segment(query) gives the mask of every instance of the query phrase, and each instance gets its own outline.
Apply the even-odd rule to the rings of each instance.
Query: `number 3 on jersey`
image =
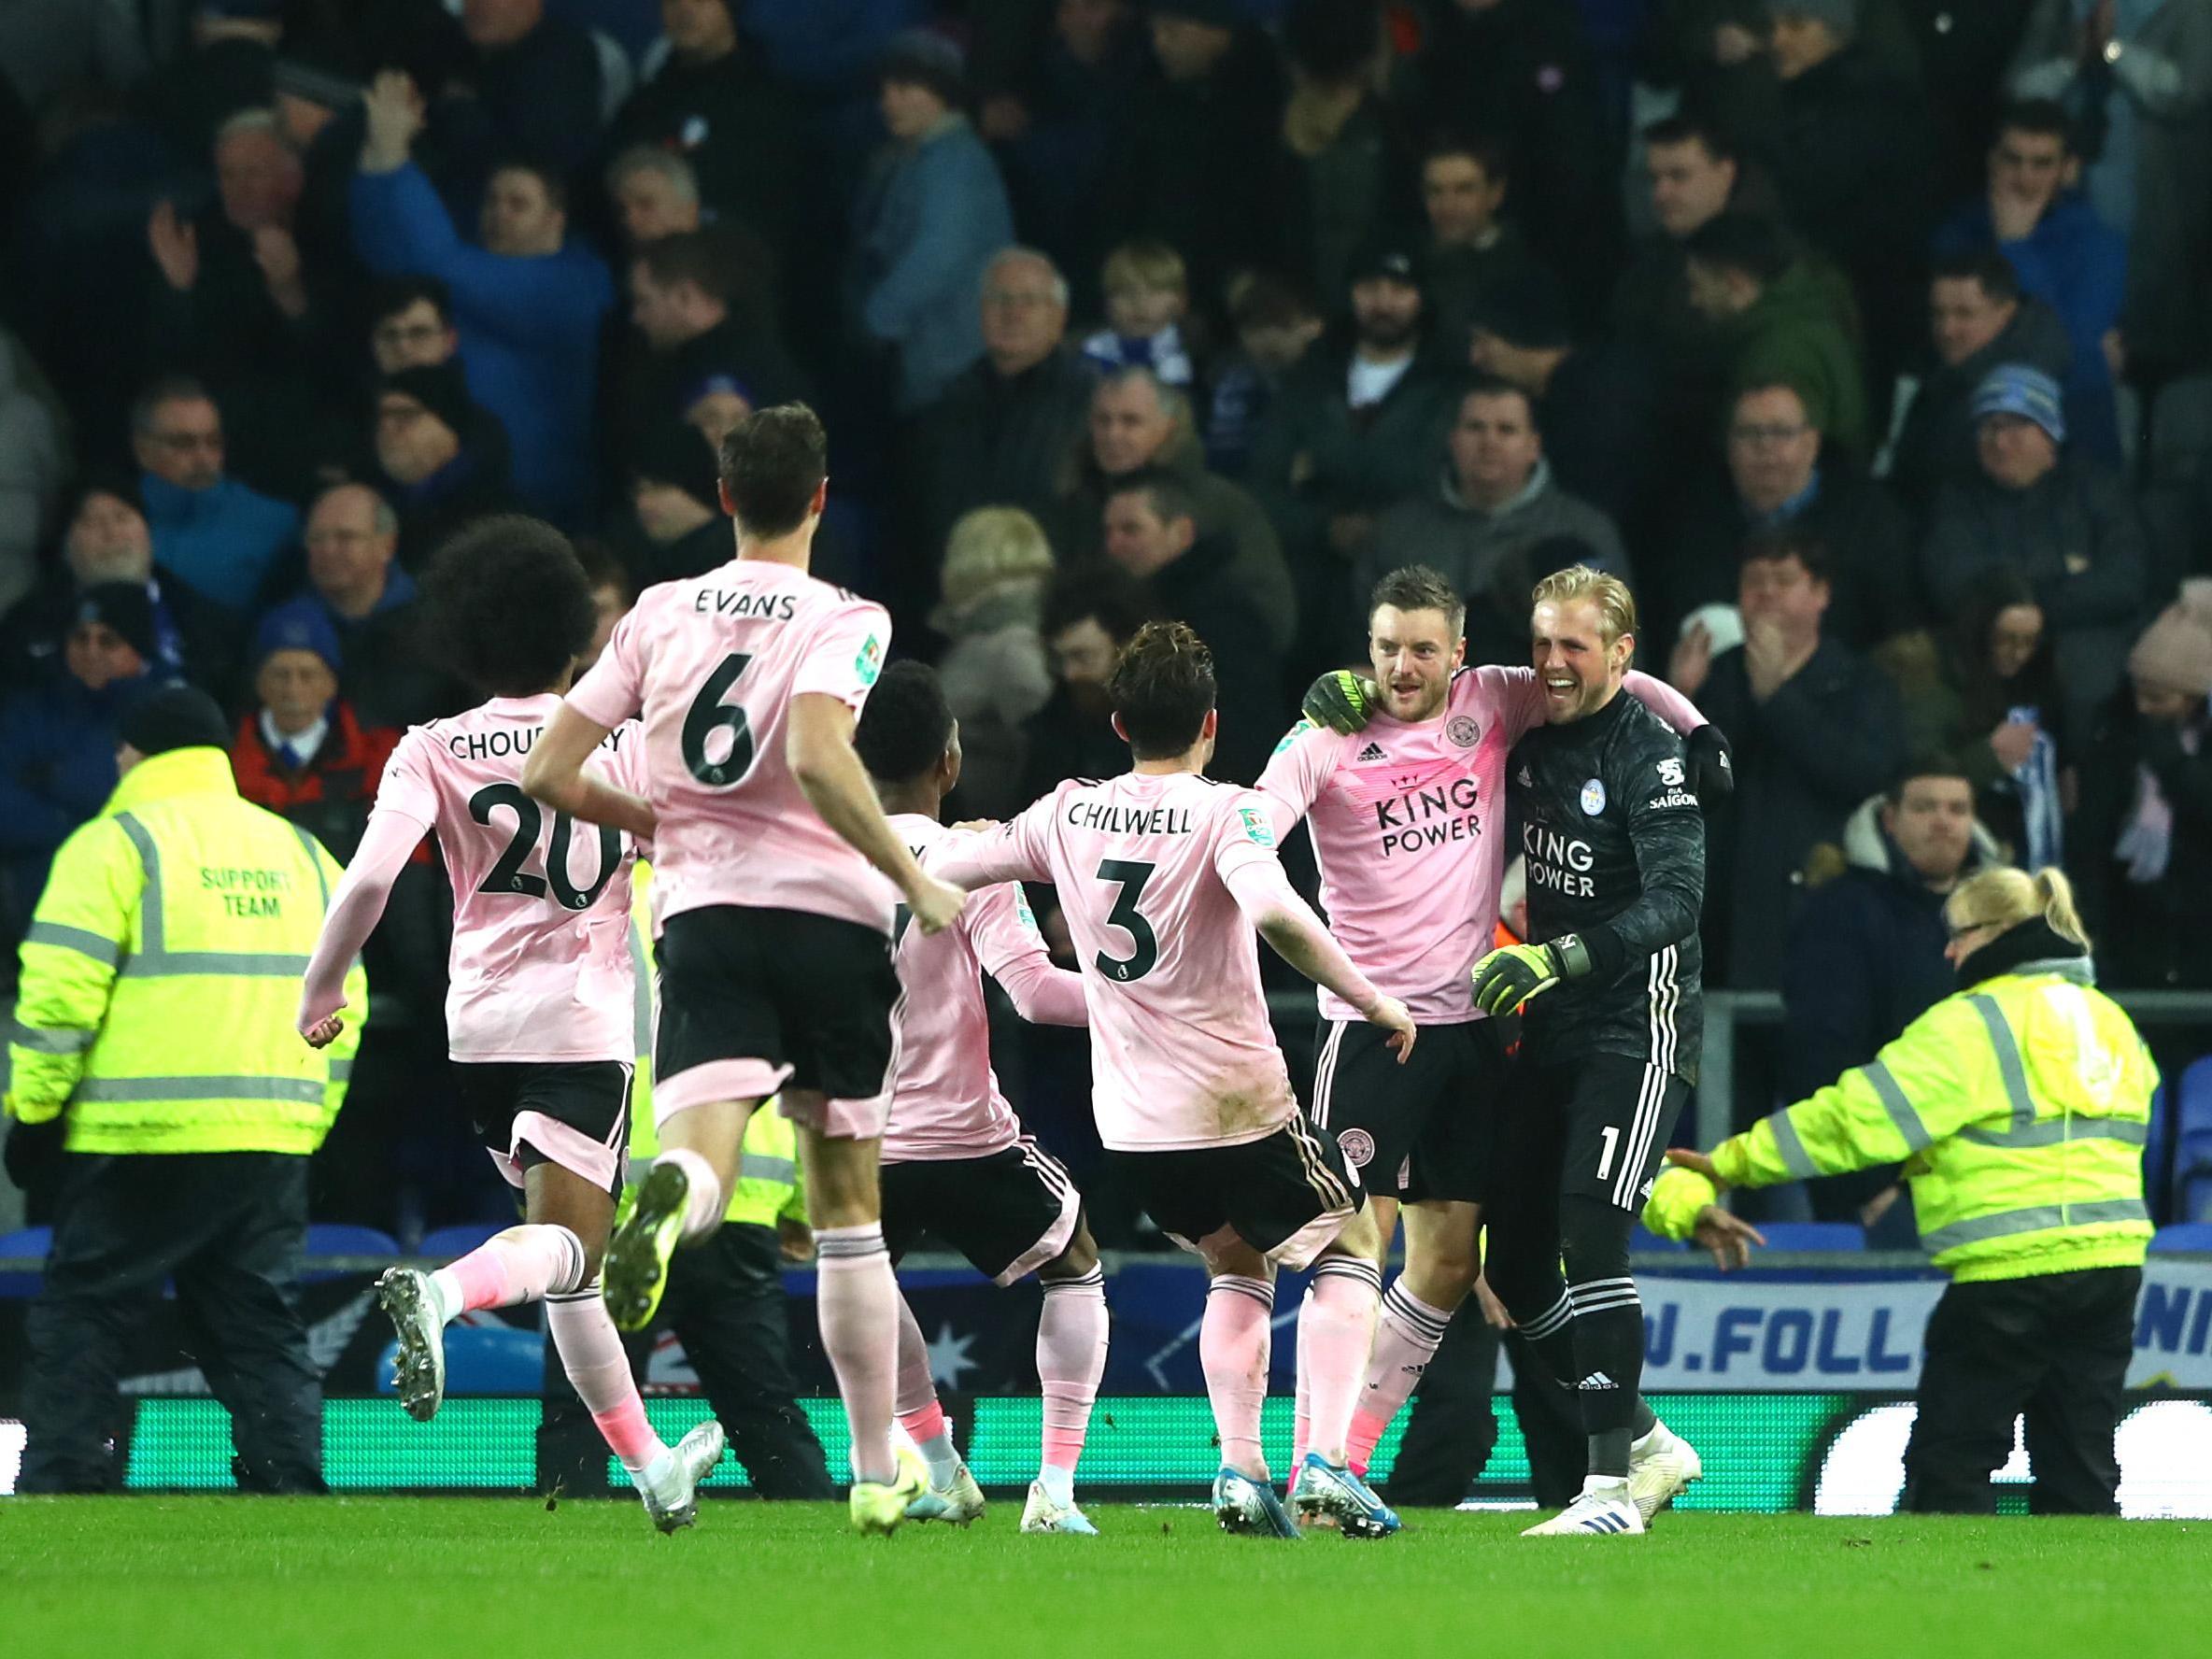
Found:
[[[738,785],[751,769],[756,753],[747,713],[742,705],[722,701],[751,663],[751,653],[733,653],[726,657],[703,683],[686,714],[680,738],[681,755],[691,776],[709,787],[723,788]],[[728,731],[728,746],[720,759],[709,759],[709,744],[716,731]]]
[[[1127,983],[1143,978],[1157,962],[1158,944],[1151,925],[1137,908],[1143,888],[1157,868],[1152,862],[1102,858],[1097,872],[1099,880],[1117,884],[1119,889],[1106,921],[1127,933],[1134,947],[1128,957],[1116,958],[1100,950],[1094,957],[1094,965],[1101,974],[1116,982]]]

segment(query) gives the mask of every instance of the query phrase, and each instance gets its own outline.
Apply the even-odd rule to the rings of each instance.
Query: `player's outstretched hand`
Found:
[[[969,896],[963,888],[939,881],[924,874],[906,899],[915,922],[926,935],[933,935],[941,931],[959,916]]]
[[[1685,746],[1692,784],[1700,804],[1709,807],[1733,793],[1735,786],[1731,749],[1724,733],[1709,722],[1689,732]]]
[[[1342,735],[1364,730],[1380,697],[1380,686],[1350,670],[1340,670],[1322,674],[1314,680],[1302,700],[1301,713],[1316,724]]]
[[[1365,1014],[1368,1021],[1392,1032],[1386,1042],[1397,1053],[1398,1063],[1404,1064],[1411,1054],[1417,1036],[1417,1030],[1411,1014],[1402,1002],[1393,998],[1383,997]]]
[[[1477,1007],[1493,1017],[1516,1011],[1528,1001],[1558,983],[1566,974],[1556,951],[1550,944],[1524,943],[1494,949],[1480,960],[1472,972],[1473,999]]]
[[[1667,1149],[1665,1155],[1666,1160],[1670,1165],[1689,1170],[1706,1178],[1719,1190],[1724,1190],[1731,1184],[1719,1174],[1710,1156],[1692,1149],[1676,1147]]]
[[[1750,1250],[1752,1243],[1764,1247],[1767,1241],[1756,1228],[1715,1203],[1701,1208],[1693,1225],[1692,1236],[1696,1243],[1709,1252],[1717,1269],[1723,1272],[1735,1268],[1748,1268],[1751,1260]]]

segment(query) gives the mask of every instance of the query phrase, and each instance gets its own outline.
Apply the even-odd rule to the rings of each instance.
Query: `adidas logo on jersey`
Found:
[[[1387,759],[1386,753],[1379,744],[1370,741],[1359,753],[1356,758],[1357,762],[1382,761]]]
[[[1585,1377],[1576,1385],[1579,1391],[1608,1391],[1615,1389],[1619,1386],[1603,1371],[1595,1371]]]

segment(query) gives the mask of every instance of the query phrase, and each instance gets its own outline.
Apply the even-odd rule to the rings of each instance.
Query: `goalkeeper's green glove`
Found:
[[[1473,1000],[1479,1010],[1494,1017],[1515,1011],[1559,982],[1578,978],[1593,971],[1590,954],[1578,936],[1570,934],[1546,943],[1522,943],[1493,950],[1480,960],[1472,972]]]
[[[1380,686],[1350,670],[1340,670],[1322,674],[1314,680],[1302,700],[1301,713],[1315,724],[1340,734],[1351,734],[1365,729],[1381,698]]]

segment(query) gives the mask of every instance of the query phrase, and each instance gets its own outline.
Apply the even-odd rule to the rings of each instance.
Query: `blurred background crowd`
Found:
[[[116,714],[147,686],[189,679],[227,703],[241,788],[348,856],[399,731],[470,701],[420,644],[416,576],[447,531],[486,510],[540,513],[576,536],[610,628],[641,588],[727,559],[714,446],[746,408],[804,397],[830,422],[833,475],[817,572],[891,605],[899,653],[936,662],[964,730],[963,815],[1007,814],[1063,777],[1121,768],[1100,694],[1117,645],[1151,616],[1187,619],[1213,646],[1222,677],[1221,775],[1256,776],[1313,672],[1364,659],[1365,591],[1393,565],[1431,563],[1468,595],[1470,659],[1520,659],[1531,582],[1578,560],[1629,577],[1642,608],[1638,660],[1694,697],[1734,739],[1740,787],[1712,821],[1708,985],[1784,994],[1785,1039],[1738,1070],[1749,1106],[1826,1082],[1942,994],[1940,896],[1979,862],[2064,863],[2079,884],[2108,986],[2212,990],[2212,6],[2197,0],[0,0],[0,917],[20,937],[55,847],[112,789]],[[441,1089],[445,877],[426,852],[371,951],[377,1014],[318,1182],[318,1215],[418,1235],[503,1201]],[[1042,1032],[1005,1046],[1014,1098],[1079,1166],[1086,1119],[1081,1041]]]

